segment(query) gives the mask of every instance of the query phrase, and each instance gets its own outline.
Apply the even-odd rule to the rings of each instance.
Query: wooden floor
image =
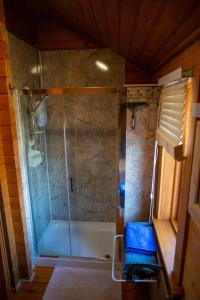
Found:
[[[13,293],[13,300],[42,300],[45,291],[49,281],[52,275],[54,268],[50,267],[47,267],[37,266],[34,271],[36,274],[34,278],[32,283],[24,282],[22,283],[22,287],[18,293]]]

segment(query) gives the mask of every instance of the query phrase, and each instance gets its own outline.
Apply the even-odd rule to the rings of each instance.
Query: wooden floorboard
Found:
[[[54,268],[50,267],[38,266],[34,269],[35,275],[35,276],[32,283],[27,282],[23,282],[19,292],[13,292],[13,300],[42,300],[43,296],[48,284],[54,270]]]

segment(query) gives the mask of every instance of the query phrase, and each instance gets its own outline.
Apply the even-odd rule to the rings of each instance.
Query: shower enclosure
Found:
[[[26,170],[27,186],[31,207],[35,253],[41,256],[68,256],[108,258],[112,253],[112,238],[115,233],[115,216],[117,200],[118,141],[118,93],[84,94],[48,94],[46,98],[43,94],[23,95],[19,97],[18,105],[20,105],[21,139],[24,154],[23,161]]]

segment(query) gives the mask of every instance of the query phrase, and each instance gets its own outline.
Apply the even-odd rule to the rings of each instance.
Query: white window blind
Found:
[[[163,146],[175,159],[180,160],[183,158],[183,130],[185,110],[186,88],[186,80],[180,82],[174,83],[170,85],[164,86],[161,92],[160,99],[160,106],[158,123],[158,127],[156,133],[156,137],[159,145]]]

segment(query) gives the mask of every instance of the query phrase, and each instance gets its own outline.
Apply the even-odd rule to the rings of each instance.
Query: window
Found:
[[[180,196],[180,192],[182,172],[182,162],[184,154],[184,142],[187,119],[187,109],[190,87],[190,81],[182,80],[181,81],[165,86],[161,91],[159,116],[158,123],[158,127],[156,133],[156,137],[159,146],[158,159],[157,191],[157,200],[156,215],[158,219],[170,221],[176,233],[178,229],[178,213]]]
[[[178,214],[179,200],[180,188],[181,178],[182,162],[176,160],[169,154],[167,152],[164,148],[160,147],[159,154],[160,158],[159,169],[159,184],[157,194],[157,198],[159,199],[157,209],[157,218],[164,220],[170,220],[176,232],[177,231],[178,223]]]
[[[196,132],[194,157],[193,150],[195,127],[196,121],[190,112],[192,104],[198,102],[199,79],[195,77],[188,80],[185,85],[185,93],[181,141],[178,146],[180,146],[184,160],[177,161],[176,153],[177,146],[171,144],[168,138],[161,136],[161,140],[157,139],[159,147],[157,163],[156,186],[156,204],[154,214],[157,219],[153,220],[162,258],[163,259],[167,275],[169,280],[169,284],[173,286],[176,278],[180,281],[182,277],[183,264],[185,252],[184,245],[186,238],[185,234],[187,227],[188,203],[188,195],[190,190],[190,215],[200,227],[200,206],[198,202],[199,197],[200,169],[200,123],[197,127]],[[190,172],[193,160],[193,164],[192,179]]]
[[[199,152],[200,146],[200,122],[198,119],[196,126],[196,131],[194,149],[193,164],[192,169],[192,173],[190,185],[189,205],[189,210],[191,215],[195,222],[199,227],[200,229],[200,150]]]

